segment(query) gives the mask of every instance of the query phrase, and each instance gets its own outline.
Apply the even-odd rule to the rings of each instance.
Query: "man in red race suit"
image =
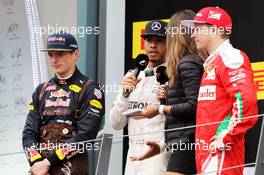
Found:
[[[204,64],[205,71],[202,78],[199,93],[197,109],[197,125],[219,122],[217,123],[204,126],[196,127],[196,161],[198,173],[203,173],[214,172],[213,174],[219,174],[238,175],[243,174],[244,154],[244,136],[247,130],[251,128],[256,123],[258,110],[256,100],[256,93],[253,81],[253,75],[250,62],[246,54],[239,50],[234,48],[230,43],[229,38],[232,28],[232,23],[231,18],[227,12],[220,8],[216,7],[206,7],[199,11],[193,20],[186,20],[181,22],[183,26],[194,27],[192,35],[196,43],[197,49],[209,54]],[[241,166],[237,168],[231,168],[235,166]],[[256,117],[246,118],[249,116],[254,116]]]

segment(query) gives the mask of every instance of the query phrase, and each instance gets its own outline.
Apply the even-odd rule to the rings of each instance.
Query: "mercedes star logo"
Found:
[[[161,24],[158,22],[153,22],[153,24],[151,26],[152,30],[157,31],[155,30],[160,30],[161,28]]]

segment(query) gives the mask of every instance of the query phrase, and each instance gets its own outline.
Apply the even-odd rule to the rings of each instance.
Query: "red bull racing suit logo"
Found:
[[[62,89],[59,89],[59,90],[52,92],[51,93],[49,97],[50,98],[56,98],[56,100],[55,101],[50,99],[46,99],[45,102],[45,107],[56,107],[61,106],[66,107],[70,106],[70,101],[72,100],[68,97],[70,97],[70,92],[68,92]],[[63,98],[65,98],[66,97],[65,101]]]
[[[68,107],[70,104],[71,99],[68,99],[64,100],[60,98],[56,99],[56,101],[52,101],[49,99],[48,98],[45,102],[45,107],[58,107],[59,106]]]
[[[65,97],[69,98],[70,94],[70,92],[66,92],[66,91],[62,89],[58,89],[60,90],[52,92],[51,91],[50,98],[53,97],[59,98],[64,97]]]

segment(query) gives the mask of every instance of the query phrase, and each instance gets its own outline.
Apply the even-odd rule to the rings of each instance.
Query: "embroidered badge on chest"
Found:
[[[50,100],[51,99],[46,99],[45,102],[45,107],[58,107],[60,106],[65,107],[69,107],[70,105],[70,103],[71,99],[69,99],[63,100],[62,98],[58,98],[54,101]]]
[[[60,89],[56,91],[52,91],[50,95],[50,99],[52,97],[54,97],[58,98],[65,97],[69,98],[70,94],[70,92],[68,92],[62,89]]]
[[[70,92],[68,92],[62,89],[60,89],[56,91],[52,91],[50,94],[49,99],[46,99],[45,102],[45,107],[60,107],[58,106],[69,107],[70,105],[70,101],[72,100],[68,97],[70,97]],[[55,100],[50,99],[52,98],[55,98]]]
[[[102,99],[102,92],[98,89],[95,88],[94,90],[94,94],[98,99]]]
[[[206,80],[215,80],[215,68],[211,68],[213,69],[207,69],[207,72],[206,70],[207,75],[205,79]]]

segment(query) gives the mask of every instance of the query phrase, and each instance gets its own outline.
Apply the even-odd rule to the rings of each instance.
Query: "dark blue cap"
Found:
[[[72,34],[68,33],[61,32],[59,33],[55,33],[49,36],[47,40],[47,48],[41,49],[41,51],[73,51],[77,49],[78,49],[78,47],[77,42],[75,38]]]
[[[166,38],[166,27],[168,23],[163,21],[157,20],[153,20],[155,21],[151,21],[147,23],[145,27],[145,33],[140,36],[144,38],[151,36],[156,36],[164,38]]]

